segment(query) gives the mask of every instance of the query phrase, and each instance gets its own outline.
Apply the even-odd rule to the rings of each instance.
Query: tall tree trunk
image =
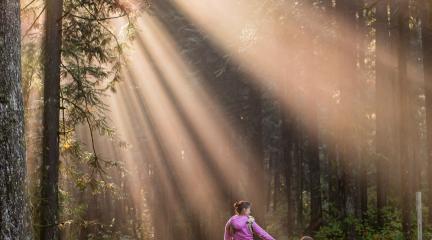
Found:
[[[341,0],[336,2],[337,11],[340,15],[339,24],[338,23],[339,33],[337,43],[344,47],[339,60],[343,67],[341,70],[339,81],[340,94],[341,98],[340,103],[340,127],[338,139],[340,149],[341,186],[343,205],[342,214],[343,217],[354,216],[355,212],[355,194],[354,167],[358,161],[354,145],[355,125],[354,120],[356,120],[354,99],[356,95],[354,86],[357,82],[357,55],[356,48],[358,39],[355,32],[356,26],[356,17],[357,11],[355,2],[350,0]],[[356,239],[354,226],[350,225],[346,225],[347,239]],[[345,36],[354,36],[349,41],[349,45],[345,40]]]
[[[409,42],[408,57],[407,59],[408,65],[414,67],[409,67],[408,76],[407,78],[410,82],[409,95],[412,100],[409,108],[412,116],[412,124],[410,124],[412,139],[411,145],[412,145],[412,161],[411,173],[413,198],[415,192],[421,191],[421,167],[422,157],[420,152],[424,149],[422,147],[421,137],[422,133],[419,126],[418,121],[423,121],[419,119],[418,112],[424,106],[419,106],[417,100],[422,93],[419,92],[419,86],[417,82],[419,82],[424,79],[420,79],[419,74],[413,74],[417,71],[420,72],[420,65],[418,61],[421,57],[421,49],[422,43],[420,19],[420,10],[410,11],[409,22],[410,27]],[[420,1],[410,1],[409,4],[411,4],[410,9],[418,9]]]
[[[358,199],[356,208],[356,215],[364,221],[367,219],[368,202],[368,160],[365,156],[367,152],[366,148],[367,144],[367,129],[368,129],[366,121],[367,111],[365,105],[367,105],[367,81],[365,75],[368,70],[365,61],[369,40],[367,37],[370,30],[367,26],[368,19],[367,15],[363,10],[364,4],[364,0],[356,0],[356,7],[359,17],[357,20],[357,30],[358,36],[357,43],[358,55],[359,77],[356,85],[359,91],[357,91],[358,98],[356,107],[358,119],[357,135],[358,143],[358,166],[357,180],[358,188]]]
[[[270,156],[269,163],[269,172],[273,173],[271,174],[273,175],[268,176],[266,180],[266,187],[267,185],[266,194],[266,211],[270,211],[271,205],[273,201],[274,203],[274,197],[272,198],[273,189],[272,186],[273,181],[275,173],[275,166],[274,168],[275,161],[274,157]]]
[[[409,42],[410,29],[408,24],[409,22],[408,5],[409,5],[407,1],[401,1],[399,7],[400,10],[398,18],[399,39],[398,48],[399,86],[400,102],[401,109],[400,112],[400,149],[401,171],[401,196],[402,218],[403,233],[406,240],[410,240],[412,236],[411,231],[411,201],[413,200],[411,186],[412,188],[410,173],[411,175],[411,160],[412,162],[410,151],[412,138],[412,134],[410,125],[412,124],[412,118],[410,110],[410,88],[411,88],[409,80],[407,76],[407,53]]]
[[[280,177],[280,170],[281,166],[280,161],[276,160],[275,161],[274,165],[275,163],[274,171],[272,171],[274,175],[274,187],[273,206],[273,211],[276,211],[280,198],[279,200],[281,184]]]
[[[5,0],[0,2],[0,60],[0,102],[0,233],[1,239],[8,240],[18,240],[31,238],[26,230],[26,224],[25,177],[25,150],[24,127],[24,110],[21,86],[21,73],[20,8],[19,1]]]
[[[341,110],[332,106],[334,106],[333,98],[331,101],[327,102],[328,108],[333,110],[328,113],[329,118],[328,121],[329,122],[328,127],[329,134],[324,137],[327,137],[327,141],[326,145],[328,145],[327,156],[328,172],[326,173],[328,186],[328,197],[329,205],[328,209],[333,216],[337,215],[335,209],[341,210],[341,203],[339,183],[340,177],[340,153],[339,149],[340,149],[338,138],[337,122],[339,115],[338,110]],[[326,0],[322,2],[326,10],[326,15],[328,19],[328,25],[331,26],[333,25],[338,15],[333,0]],[[323,45],[329,47],[323,47],[324,53],[329,62],[336,61],[338,55],[333,52],[333,48],[325,44]],[[336,81],[340,80],[336,77],[332,76],[328,76],[328,82]],[[330,45],[336,40],[332,38],[333,41],[329,41]]]
[[[287,210],[287,214],[286,231],[287,231],[289,237],[293,232],[293,225],[295,217],[294,215],[295,211],[295,205],[293,200],[292,191],[292,182],[293,176],[292,178],[293,173],[292,168],[293,168],[292,159],[292,147],[290,150],[290,157],[286,163],[285,170],[285,186],[286,192]]]
[[[423,3],[422,26],[423,58],[423,62],[425,88],[426,104],[427,146],[427,157],[428,169],[427,173],[428,193],[428,200],[427,205],[429,209],[428,220],[428,224],[432,226],[432,3],[428,0],[423,0]]]
[[[319,90],[316,86],[317,82],[316,76],[307,71],[305,74],[306,81],[305,82],[305,87],[309,93],[306,94],[305,105],[305,121],[307,125],[307,144],[306,155],[308,160],[309,170],[309,178],[311,202],[310,222],[309,223],[308,230],[313,234],[320,229],[322,217],[322,211],[321,180],[321,175],[319,151],[319,138],[318,105],[315,97],[320,94]],[[321,71],[320,65],[318,61],[318,56],[314,53],[317,48],[317,44],[312,41],[307,45],[308,50],[306,54],[309,60],[311,69],[316,69],[317,71]],[[319,14],[315,8],[316,2],[312,0],[307,3],[312,12]],[[314,33],[311,37],[315,38]]]
[[[44,44],[44,96],[43,135],[43,152],[41,186],[41,204],[40,209],[41,217],[40,221],[41,227],[40,235],[41,239],[48,239],[52,240],[59,239],[59,230],[58,226],[59,222],[58,185],[59,165],[59,109],[60,75],[61,51],[62,33],[61,35],[63,0],[48,0],[46,4],[46,28]]]
[[[339,191],[338,184],[339,175],[338,166],[338,151],[336,141],[335,143],[334,141],[329,143],[328,164],[328,179],[327,177],[329,191],[328,196],[329,194],[329,201],[332,206],[331,207],[339,208],[338,205],[339,200],[338,195]],[[328,209],[331,210],[333,209]]]
[[[283,104],[281,104],[281,110],[280,114],[281,124],[280,128],[281,134],[280,143],[279,147],[280,147],[281,158],[278,160],[282,163],[275,168],[284,166],[285,194],[287,204],[286,217],[286,232],[290,238],[293,233],[295,225],[296,214],[299,210],[296,203],[297,196],[293,195],[293,193],[298,194],[299,190],[299,184],[295,184],[300,180],[300,176],[294,177],[294,173],[298,172],[294,169],[297,164],[293,162],[296,161],[296,146],[298,139],[296,128],[297,128],[297,122],[294,114]],[[295,94],[289,83],[289,71],[284,71],[284,80],[278,90],[283,99],[290,99],[294,101],[293,97]]]
[[[292,223],[294,218],[293,214],[295,208],[292,202],[292,172],[293,174],[292,167],[292,152],[293,148],[292,145],[294,137],[292,130],[294,126],[293,123],[292,118],[288,112],[284,111],[282,113],[282,124],[281,128],[282,132],[281,136],[282,144],[282,161],[285,166],[285,191],[288,211],[287,209],[287,223],[286,227],[289,236],[293,231],[293,225]],[[284,86],[284,92],[286,89]]]
[[[309,178],[311,193],[311,214],[310,218],[309,229],[312,233],[316,232],[319,228],[321,224],[322,212],[321,198],[320,163],[319,154],[318,131],[317,108],[317,104],[315,100],[311,97],[310,97],[307,104],[308,110],[308,115],[307,120],[309,127],[308,137],[307,154],[309,162]]]
[[[251,90],[251,94],[249,96],[250,111],[251,117],[250,121],[251,141],[251,145],[254,149],[252,151],[254,155],[250,160],[256,160],[253,162],[251,162],[251,167],[252,179],[258,179],[255,182],[255,192],[253,193],[254,211],[256,218],[260,221],[262,225],[265,225],[264,219],[265,215],[266,203],[265,204],[266,197],[261,193],[265,193],[265,179],[266,179],[264,170],[264,151],[262,129],[263,131],[262,122],[262,93],[260,89],[250,85]]]
[[[303,228],[304,220],[304,216],[303,212],[304,208],[303,201],[304,179],[305,176],[304,171],[304,159],[305,161],[304,152],[304,145],[303,132],[301,128],[300,130],[300,125],[298,121],[294,121],[295,127],[295,132],[294,137],[295,135],[294,147],[293,152],[294,150],[294,159],[296,163],[296,186],[295,184],[296,190],[295,192],[296,196],[296,216],[297,228]]]
[[[388,164],[390,156],[390,151],[389,146],[391,145],[388,141],[390,138],[391,125],[389,123],[391,120],[390,112],[392,100],[391,91],[392,87],[390,71],[392,71],[388,58],[390,55],[390,40],[388,16],[388,1],[380,1],[377,3],[376,36],[376,117],[376,150],[377,154],[376,163],[377,207],[377,222],[379,227],[383,227],[383,208],[385,207],[387,200],[387,181]]]

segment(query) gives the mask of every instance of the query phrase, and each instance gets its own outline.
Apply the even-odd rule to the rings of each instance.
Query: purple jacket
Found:
[[[230,218],[226,224],[225,229],[224,240],[253,240],[253,235],[248,227],[248,216],[244,215],[235,215]],[[255,234],[259,237],[264,240],[276,240],[265,231],[254,221],[252,225],[253,230]]]

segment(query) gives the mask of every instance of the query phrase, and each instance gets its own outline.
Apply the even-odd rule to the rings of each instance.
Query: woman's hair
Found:
[[[313,240],[313,238],[308,236],[304,236],[299,240]]]
[[[249,208],[251,205],[251,203],[247,201],[239,201],[235,203],[234,202],[234,207],[235,211],[237,214],[241,214],[241,211],[242,213],[243,209],[245,209]]]

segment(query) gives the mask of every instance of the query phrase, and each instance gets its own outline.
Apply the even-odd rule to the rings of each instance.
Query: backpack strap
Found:
[[[253,235],[254,233],[253,228],[253,224],[255,221],[254,217],[250,216],[249,215],[247,223],[248,227],[248,228]]]

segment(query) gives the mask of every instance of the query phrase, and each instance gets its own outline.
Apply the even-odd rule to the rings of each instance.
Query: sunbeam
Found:
[[[0,115],[0,238],[10,239],[217,240],[244,240],[248,239],[289,240],[422,239],[432,234],[432,43],[432,1],[316,0],[112,0],[22,0],[15,3],[7,1],[0,4]],[[26,167],[17,160],[26,159]]]

